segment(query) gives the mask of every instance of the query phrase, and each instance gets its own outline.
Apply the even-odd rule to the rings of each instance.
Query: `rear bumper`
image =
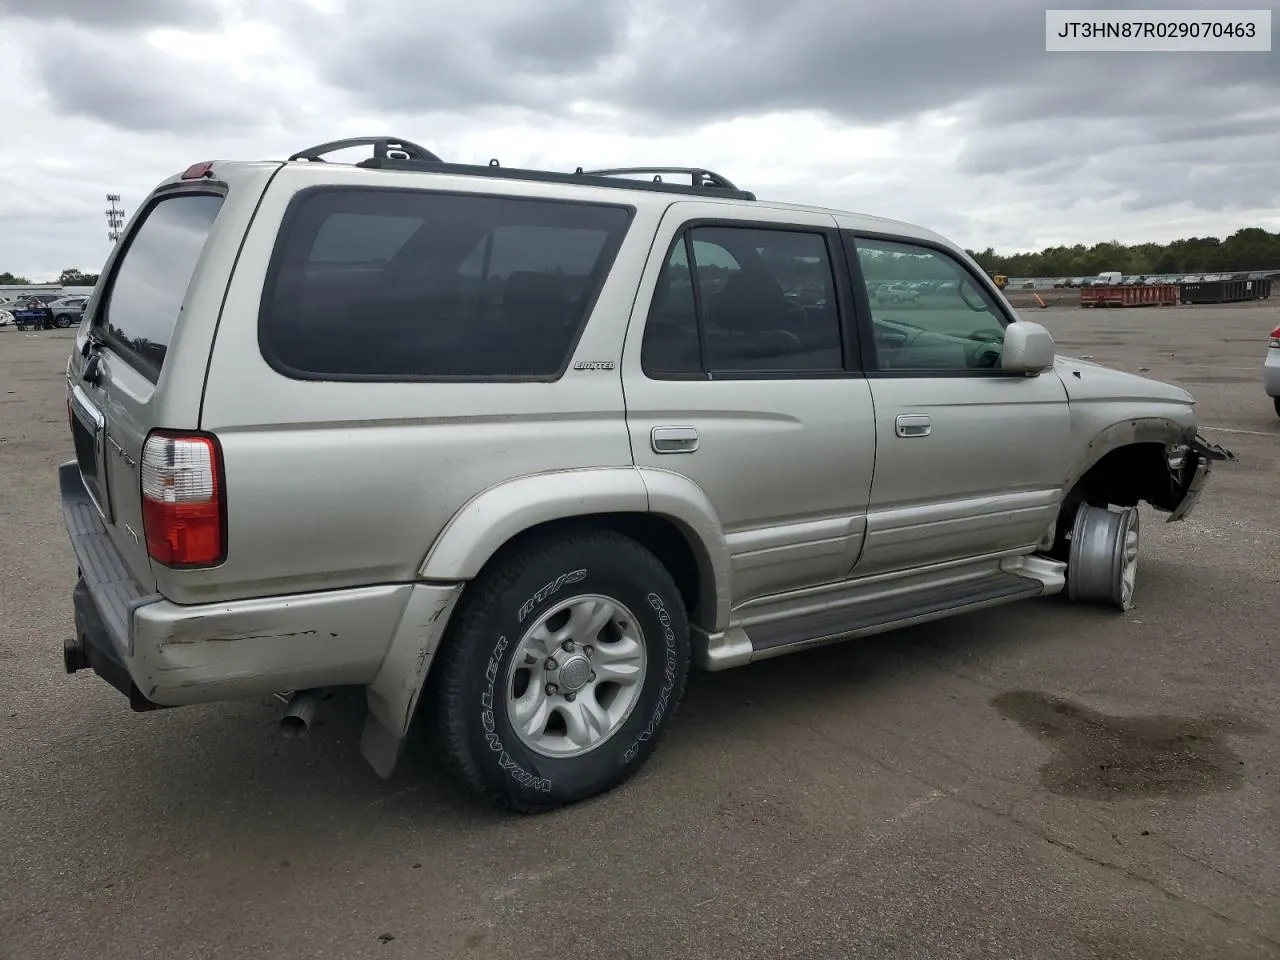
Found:
[[[395,584],[209,604],[177,605],[156,594],[143,594],[132,578],[81,481],[77,465],[73,461],[59,468],[64,517],[81,574],[74,593],[76,637],[65,649],[68,672],[88,667],[129,698],[135,709],[182,705],[317,687],[371,685],[373,690],[403,686],[401,676],[388,676],[386,667],[402,662],[404,649],[424,652],[409,669],[421,676],[447,620],[446,614],[461,585]],[[436,614],[436,620],[420,620],[424,610]]]
[[[135,684],[126,664],[124,655],[115,644],[82,575],[73,591],[75,637],[64,643],[64,662],[68,673],[73,673],[80,669],[92,669],[96,674],[129,699],[131,706],[138,711],[153,709],[160,705],[147,700]]]

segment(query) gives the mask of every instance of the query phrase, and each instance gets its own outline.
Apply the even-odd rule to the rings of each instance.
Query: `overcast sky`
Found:
[[[1280,231],[1280,53],[1046,54],[1044,4],[1006,0],[506,0],[0,0],[0,270],[48,280],[68,266],[96,272],[107,253],[104,193],[119,192],[130,214],[158,180],[201,160],[281,158],[302,147],[346,136],[389,134],[416,140],[447,159],[563,169],[645,163],[707,166],[767,198],[825,204],[917,222],[967,245],[1009,252],[1059,243],[1160,240],[1259,225]],[[1160,7],[1229,8],[1240,4],[1161,2]]]

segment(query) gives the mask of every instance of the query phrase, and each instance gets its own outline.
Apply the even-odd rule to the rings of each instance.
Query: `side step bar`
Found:
[[[1005,572],[994,572],[984,576],[942,586],[936,586],[817,612],[805,616],[757,624],[745,629],[756,658],[792,652],[796,649],[883,631],[943,617],[951,614],[1041,595],[1046,587],[1039,581]]]

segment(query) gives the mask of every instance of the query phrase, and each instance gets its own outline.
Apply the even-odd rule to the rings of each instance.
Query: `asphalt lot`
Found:
[[[599,800],[532,820],[480,809],[423,761],[407,760],[390,783],[381,783],[358,756],[359,711],[338,703],[306,741],[281,740],[273,703],[252,701],[140,714],[92,674],[63,675],[60,642],[70,631],[74,564],[58,511],[55,466],[71,456],[61,375],[73,333],[0,331],[0,952],[2,960],[193,958],[691,957],[1150,958],[1280,958],[1280,511],[1280,423],[1260,385],[1266,333],[1280,320],[1274,300],[1267,305],[1109,311],[1023,310],[1053,330],[1063,353],[1181,383],[1197,395],[1204,434],[1236,451],[1240,462],[1219,466],[1197,511],[1183,524],[1163,525],[1147,511],[1136,609],[1128,615],[1036,600],[715,675],[695,675],[672,734],[638,778]]]

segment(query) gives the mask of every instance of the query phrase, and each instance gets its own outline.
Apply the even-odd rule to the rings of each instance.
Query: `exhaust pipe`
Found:
[[[87,669],[91,666],[86,653],[78,637],[64,638],[64,669],[67,674],[72,674],[80,670]]]
[[[279,723],[283,735],[288,738],[300,738],[306,735],[313,720],[319,704],[324,697],[325,691],[319,687],[297,691],[290,699],[287,708]]]

